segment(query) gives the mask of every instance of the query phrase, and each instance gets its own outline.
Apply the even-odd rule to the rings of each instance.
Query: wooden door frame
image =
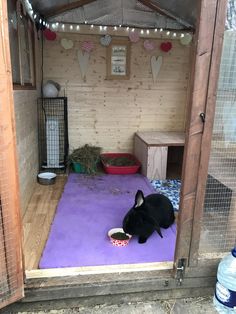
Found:
[[[23,268],[22,237],[22,226],[20,212],[19,190],[18,173],[16,150],[15,120],[13,94],[13,89],[11,65],[9,41],[7,4],[6,0],[0,0],[0,96],[1,100],[0,105],[0,118],[1,146],[8,163],[8,167],[4,179],[4,184],[11,190],[11,198],[10,196],[6,204],[2,204],[2,223],[4,231],[4,240],[6,241],[5,256],[1,255],[1,258],[5,260],[9,289],[9,297],[7,292],[7,295],[0,303],[0,307],[3,307],[22,298],[24,295]]]
[[[180,211],[176,246],[175,263],[181,258],[186,258],[187,266],[185,273],[185,279],[182,287],[176,287],[176,282],[170,270],[153,270],[149,272],[142,272],[107,274],[79,275],[71,277],[37,278],[26,279],[26,301],[29,302],[78,297],[84,298],[104,296],[108,294],[130,293],[138,293],[142,294],[155,292],[168,294],[175,289],[185,289],[185,292],[193,295],[193,289],[199,287],[202,292],[207,287],[213,287],[215,283],[216,266],[218,262],[218,258],[207,261],[197,259],[199,267],[195,267],[193,253],[198,253],[195,243],[197,240],[194,222],[200,219],[202,211],[201,200],[198,196],[205,189],[206,177],[202,177],[202,171],[207,168],[210,148],[203,153],[202,151],[203,145],[210,144],[214,113],[215,95],[220,59],[225,17],[226,0],[201,0],[199,4],[199,21],[193,45],[193,63],[190,83],[188,120],[184,158]],[[202,112],[207,115],[205,124],[200,116]],[[203,162],[205,168],[201,169]],[[117,287],[123,287],[120,291]],[[194,292],[199,291],[199,289],[195,289]],[[176,292],[175,296],[181,294]],[[219,49],[215,50],[216,45]]]
[[[213,122],[214,110],[210,111],[210,107],[214,108],[218,68],[220,54],[214,50],[216,41],[219,49],[222,41],[222,30],[219,24],[225,17],[226,0],[201,0],[199,12],[199,23],[194,42],[194,58],[189,96],[189,107],[188,122],[182,179],[183,184],[181,194],[180,213],[179,218],[175,261],[185,257],[190,267],[186,270],[186,287],[188,291],[190,287],[208,287],[207,277],[212,286],[215,270],[211,266],[207,267],[204,262],[202,269],[196,272],[195,262],[197,258],[199,240],[196,235],[199,231],[199,226],[193,223],[201,219],[203,198],[198,197],[205,185],[206,178],[200,178],[202,162],[206,168],[209,157],[209,150],[202,154],[203,145],[209,144],[211,139],[211,129]],[[39,300],[45,299],[49,300],[56,295],[61,298],[78,296],[85,297],[96,295],[105,295],[112,292],[118,294],[116,280],[115,282],[112,274],[88,277],[84,284],[81,275],[74,278],[37,279],[27,283],[27,293],[33,298]],[[118,275],[114,277],[120,279],[125,287],[122,291],[128,293],[140,293],[172,290],[176,283],[169,271],[153,272],[142,274]],[[4,61],[6,65],[6,98],[10,105],[10,119],[13,124],[12,131],[15,135],[14,124],[14,116],[10,57],[8,33],[6,4],[4,0],[0,0],[1,9],[4,8],[4,39]],[[15,202],[19,229],[17,234],[21,235],[19,206],[19,189],[17,181],[16,149],[16,142],[13,140],[12,151],[15,160],[14,169],[16,174],[14,180],[14,190],[16,194]],[[207,113],[207,120],[205,125],[199,116],[201,112]],[[23,285],[22,264],[19,270],[20,281]],[[217,64],[216,68],[211,67],[213,60]],[[101,293],[101,282],[104,282],[104,289]],[[12,302],[23,295],[16,296]],[[40,288],[43,282],[45,289]],[[210,82],[211,75],[215,78]],[[68,288],[68,294],[64,291]],[[195,274],[193,281],[193,270]],[[93,283],[97,281],[97,286]],[[52,294],[48,293],[52,289]]]
[[[186,266],[195,271],[195,267],[198,263],[198,253],[200,237],[201,221],[203,214],[203,206],[210,152],[216,98],[216,94],[218,78],[226,16],[227,0],[202,0],[200,4],[199,12],[199,21],[194,42],[194,59],[191,76],[189,99],[189,104],[188,121],[187,125],[182,180],[182,186],[180,198],[180,213],[178,223],[178,228],[175,256],[175,273],[179,260],[184,259],[186,262]],[[210,261],[213,265],[217,263],[218,259]],[[203,112],[204,116],[200,117]]]

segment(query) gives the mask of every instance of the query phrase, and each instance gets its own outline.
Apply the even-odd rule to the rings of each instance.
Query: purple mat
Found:
[[[38,268],[47,268],[70,267],[126,264],[167,261],[172,261],[174,256],[175,243],[176,237],[176,226],[174,225],[167,229],[162,229],[163,238],[162,240],[156,232],[149,238],[145,244],[138,244],[136,237],[133,237],[127,247],[116,247],[112,246],[107,235],[109,229],[122,226],[122,221],[125,214],[133,205],[136,191],[140,189],[147,195],[154,192],[154,189],[146,178],[139,174],[131,175],[104,175],[93,177],[77,174],[70,174],[63,193],[58,205],[56,213],[44,251]]]

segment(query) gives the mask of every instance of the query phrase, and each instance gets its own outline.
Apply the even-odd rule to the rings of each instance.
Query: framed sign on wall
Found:
[[[130,75],[130,43],[127,41],[118,40],[114,40],[107,49],[107,79],[119,79],[117,80],[125,79],[129,79]]]

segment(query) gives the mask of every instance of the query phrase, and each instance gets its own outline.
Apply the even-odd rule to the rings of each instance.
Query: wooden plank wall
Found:
[[[71,149],[86,143],[101,146],[104,151],[133,151],[133,134],[139,130],[150,130],[183,131],[185,127],[185,113],[189,73],[190,47],[182,46],[178,40],[172,40],[173,48],[169,53],[161,52],[158,47],[153,53],[147,52],[143,47],[144,38],[131,46],[131,75],[129,80],[106,80],[106,48],[99,44],[100,36],[65,33],[58,33],[56,41],[45,41],[44,60],[44,81],[51,79],[61,84],[62,88],[60,95],[64,97],[64,90],[68,98],[69,140]],[[86,39],[95,42],[95,50],[91,53],[86,82],[81,79],[80,70],[77,55],[77,50]],[[150,62],[151,55],[157,56],[163,54],[163,64],[157,82],[153,84]],[[72,39],[74,43],[73,49],[65,50],[60,44],[60,38]],[[163,40],[154,38],[157,48]]]
[[[36,181],[36,177],[38,170],[38,149],[37,116],[37,102],[38,92],[35,90],[14,90],[14,107],[16,126],[17,154],[19,169],[20,193],[21,206],[23,215],[26,209],[28,203],[32,194]]]
[[[20,196],[22,215],[23,216],[26,210],[29,201],[35,188],[36,178],[38,171],[38,141],[37,118],[37,98],[40,97],[41,85],[41,61],[40,54],[41,48],[40,39],[39,41],[35,35],[35,48],[36,54],[35,56],[36,60],[35,64],[36,76],[36,89],[18,89],[13,91],[14,101],[14,111],[16,127],[16,133],[17,155],[19,175],[20,191]]]

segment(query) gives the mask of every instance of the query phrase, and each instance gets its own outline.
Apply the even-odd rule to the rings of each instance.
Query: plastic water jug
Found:
[[[228,314],[236,313],[236,246],[230,254],[223,258],[218,267],[217,276],[217,280],[214,298],[213,301],[215,307],[218,312],[223,314],[227,313]]]

